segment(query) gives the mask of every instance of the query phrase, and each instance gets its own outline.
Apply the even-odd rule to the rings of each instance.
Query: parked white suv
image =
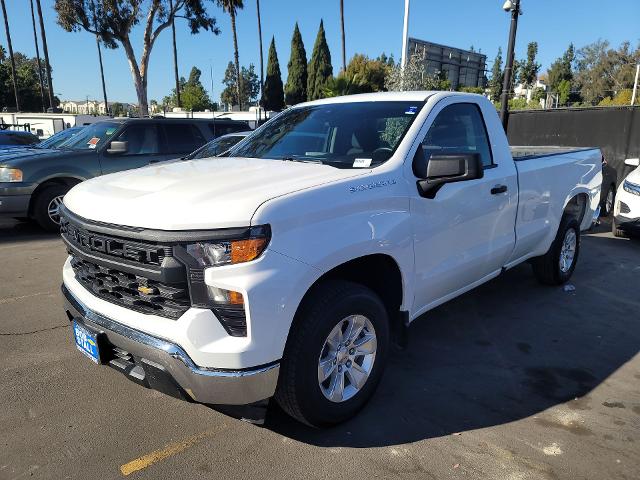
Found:
[[[94,362],[112,366],[143,385],[200,402],[218,404],[250,404],[273,396],[295,418],[312,426],[338,423],[357,413],[376,388],[388,359],[390,340],[420,315],[529,259],[539,280],[553,286],[567,281],[575,269],[580,247],[580,231],[589,227],[598,209],[602,179],[600,150],[517,147],[512,154],[494,106],[482,96],[449,92],[389,92],[333,98],[298,105],[280,114],[230,150],[229,157],[179,161],[106,176],[81,183],[65,195],[62,213],[62,236],[70,255],[63,268],[66,313],[73,323],[76,346]]]
[[[625,165],[635,168],[620,184],[617,191],[612,224],[612,230],[615,236],[621,237],[640,233],[640,158],[629,158],[625,160]]]

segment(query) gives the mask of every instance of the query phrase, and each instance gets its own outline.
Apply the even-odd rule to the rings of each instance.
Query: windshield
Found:
[[[195,159],[211,157],[221,154],[236,144],[246,136],[244,135],[227,135],[216,139],[203,146],[203,147],[186,157],[186,159]]]
[[[74,128],[65,129],[55,134],[44,140],[36,145],[38,149],[39,148],[45,149],[52,148],[56,148],[71,137],[76,135],[82,129],[74,127]]]
[[[389,159],[397,147],[422,106],[422,102],[394,101],[362,102],[327,104],[291,108],[268,122],[248,138],[230,150],[228,156],[278,159],[324,163],[343,168],[359,168],[379,165]]]
[[[95,149],[99,146],[101,146],[119,129],[120,124],[116,122],[98,122],[88,126],[58,146],[58,148],[64,149],[83,150]]]

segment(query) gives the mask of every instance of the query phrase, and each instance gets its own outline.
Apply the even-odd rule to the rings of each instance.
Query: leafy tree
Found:
[[[458,88],[458,91],[462,92],[478,94],[483,94],[485,90],[481,87],[469,87],[463,86]]]
[[[609,96],[605,97],[599,104],[599,106],[626,106],[631,104],[632,93],[632,89],[623,89],[614,96],[613,98]],[[634,105],[640,105],[640,98],[636,98]]]
[[[216,20],[207,14],[204,0],[176,0],[171,4],[166,0],[154,0],[150,2],[144,2],[140,0],[55,0],[54,7],[57,13],[57,22],[68,32],[84,30],[99,36],[105,46],[114,49],[122,46],[128,61],[138,99],[140,113],[144,116],[148,116],[148,107],[147,92],[149,59],[154,45],[159,35],[170,26],[176,16],[187,18],[192,35],[203,29],[210,30],[217,34]],[[133,47],[131,35],[133,29],[141,23],[144,25],[142,37],[142,51],[139,62]]]
[[[218,5],[223,8],[223,10],[229,14],[231,22],[234,48],[234,60],[236,72],[236,79],[238,79],[236,84],[237,96],[239,100],[239,109],[242,110],[243,106],[243,99],[244,95],[241,93],[243,88],[242,86],[243,80],[241,73],[239,61],[239,54],[237,38],[236,17],[238,10],[243,9],[243,0],[217,0]]]
[[[241,68],[242,84],[242,104],[245,105],[255,102],[260,90],[259,78],[255,72],[254,64],[250,64],[248,69],[244,67]],[[225,87],[221,95],[221,103],[231,105],[240,105],[237,94],[238,90],[238,78],[236,75],[236,70],[233,62],[229,62],[223,80]]]
[[[640,43],[635,50],[631,49],[629,42],[625,42],[616,49],[611,48],[608,42],[600,40],[577,51],[576,58],[576,67],[575,84],[585,102],[593,105],[608,96],[613,96],[622,90],[633,86],[635,70],[635,64],[640,63]]]
[[[283,86],[279,64],[276,50],[274,37],[272,37],[272,41],[269,48],[266,79],[262,95],[261,105],[267,110],[280,111],[285,107]]]
[[[201,111],[212,108],[212,103],[200,79],[201,75],[201,71],[194,66],[191,70],[188,80],[181,89],[181,97],[182,105],[185,109],[193,111]]]
[[[496,102],[500,100],[500,96],[502,92],[502,86],[504,78],[504,73],[502,69],[502,51],[499,46],[498,52],[494,60],[492,69],[491,78],[488,83],[489,88],[490,92],[490,96],[492,101]]]
[[[549,90],[553,93],[559,94],[559,101],[560,105],[564,105],[568,102],[574,75],[572,69],[572,64],[575,58],[575,52],[573,44],[570,44],[569,46],[562,56],[553,62],[547,73]]]
[[[526,62],[522,63],[520,69],[520,79],[523,85],[527,88],[531,88],[535,84],[539,70],[541,66],[540,64],[536,62],[536,57],[538,50],[538,46],[537,42],[529,42],[527,49],[527,57]]]
[[[111,104],[111,113],[114,117],[123,116],[126,112],[124,107],[121,103],[117,102],[115,102]]]
[[[418,54],[413,54],[409,59],[404,69],[398,64],[393,67],[389,72],[385,80],[385,88],[390,91],[434,90],[440,89],[448,80],[443,81],[443,79],[439,72],[431,75],[426,75],[422,57]]]
[[[36,58],[30,58],[19,52],[15,52],[14,56],[16,68],[16,78],[21,110],[26,111],[42,111],[42,99],[40,89],[40,83],[38,71],[38,63]],[[15,108],[15,100],[12,80],[11,77],[11,64],[10,60],[3,51],[0,51],[0,111],[5,107]],[[43,75],[43,79],[45,83],[45,96],[48,91],[47,77],[44,69],[44,65],[41,65],[40,73]],[[59,101],[54,95],[54,105],[58,105]]]
[[[323,21],[321,20],[313,50],[312,56],[308,66],[307,96],[309,100],[314,100],[323,97],[323,88],[326,84],[333,74],[333,70],[331,62],[331,56],[325,35]]]
[[[394,67],[395,65],[395,61],[393,55],[387,56],[384,52],[376,58],[376,60],[381,62],[389,67]]]
[[[570,97],[571,91],[571,84],[570,80],[563,79],[557,87],[556,94],[557,92],[559,96],[558,101],[559,105],[567,105]]]
[[[345,76],[352,79],[357,78],[358,83],[361,85],[362,92],[375,92],[385,90],[384,84],[385,79],[391,68],[387,63],[377,59],[373,60],[362,54],[356,54],[351,59],[345,71]]]
[[[368,85],[359,78],[357,74],[350,76],[345,74],[341,74],[336,77],[331,77],[324,86],[322,92],[322,97],[332,97],[362,93],[370,92],[372,90],[368,90]]]
[[[539,102],[546,97],[546,92],[544,88],[542,87],[537,87],[533,89],[531,96],[531,100],[534,101]]]
[[[306,101],[307,97],[307,82],[308,78],[307,71],[307,63],[306,54],[302,38],[296,21],[291,44],[291,50],[290,59],[288,63],[288,76],[285,90],[286,104],[293,105]]]

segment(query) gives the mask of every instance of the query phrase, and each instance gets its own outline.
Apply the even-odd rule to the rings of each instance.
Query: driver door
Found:
[[[432,153],[479,153],[483,164],[483,178],[445,184],[437,192],[434,198],[425,198],[417,194],[413,197],[411,207],[414,236],[415,264],[415,298],[414,313],[417,315],[498,274],[512,251],[515,241],[514,228],[517,204],[517,175],[511,157],[499,152],[508,152],[507,148],[492,148],[483,116],[494,115],[496,123],[500,129],[496,112],[483,112],[479,104],[446,99],[435,105],[426,123],[427,129],[418,148],[422,148],[426,156]]]

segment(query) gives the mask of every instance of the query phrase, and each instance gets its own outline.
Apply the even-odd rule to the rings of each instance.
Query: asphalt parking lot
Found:
[[[0,479],[39,478],[178,478],[193,479],[350,478],[482,479],[511,480],[542,479],[640,479],[640,241],[613,238],[606,223],[583,238],[581,258],[571,283],[576,291],[538,286],[527,264],[507,272],[497,279],[427,314],[411,327],[408,349],[395,353],[376,396],[355,420],[329,430],[312,430],[297,424],[272,406],[263,427],[243,422],[206,406],[182,402],[135,385],[110,368],[95,366],[75,349],[59,291],[65,251],[57,236],[43,234],[28,223],[2,222],[0,230]]]

